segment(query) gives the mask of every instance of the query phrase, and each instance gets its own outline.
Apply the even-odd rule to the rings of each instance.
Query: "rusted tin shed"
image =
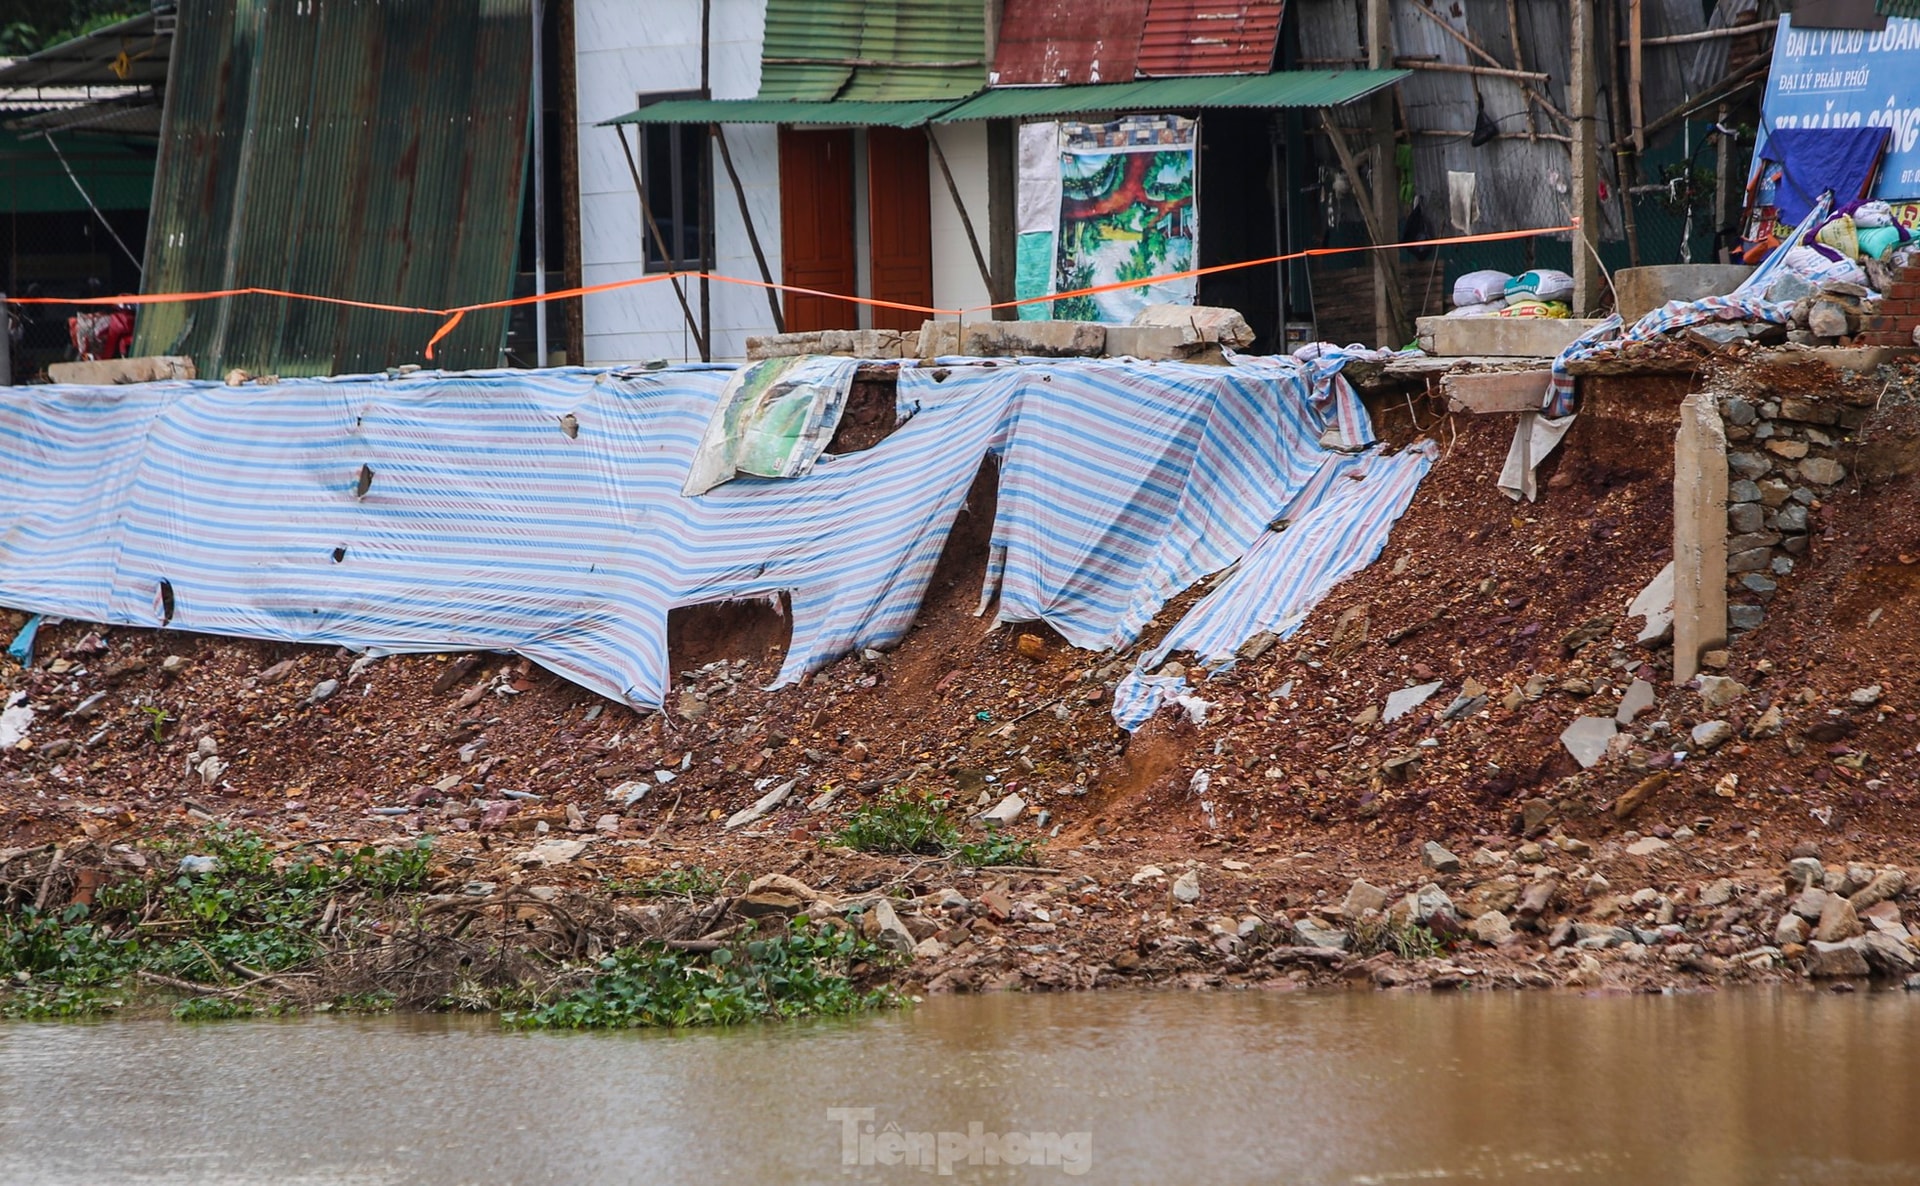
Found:
[[[309,0],[297,5],[257,0],[181,0],[172,54],[145,267],[148,293],[182,293],[260,287],[403,306],[441,307],[506,298],[513,279],[527,146],[531,67],[530,0]],[[430,318],[261,296],[146,306],[138,319],[136,353],[193,355],[204,375],[234,369],[288,375],[364,372],[422,360],[423,346],[439,324]],[[435,365],[464,368],[499,365],[506,313],[472,313],[437,347]]]

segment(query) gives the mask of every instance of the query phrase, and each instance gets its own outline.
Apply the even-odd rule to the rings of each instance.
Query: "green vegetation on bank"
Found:
[[[181,1017],[250,1016],[256,1008],[229,996],[251,985],[292,976],[326,949],[326,932],[349,923],[346,913],[422,887],[429,867],[430,841],[408,848],[278,852],[260,836],[239,829],[219,828],[160,847],[151,871],[131,870],[98,889],[91,905],[77,903],[54,909],[23,907],[0,913],[0,1016],[39,1018],[82,1016],[110,1011],[128,1004],[137,988],[198,992],[176,1011]]]
[[[833,843],[859,851],[884,854],[945,856],[962,865],[979,866],[1023,865],[1032,862],[1036,841],[1017,840],[990,829],[982,840],[964,840],[960,827],[948,813],[947,799],[899,789],[855,810],[832,839]]]
[[[887,963],[885,951],[844,927],[817,925],[803,916],[770,933],[758,934],[704,953],[651,944],[621,949],[601,960],[592,982],[544,1006],[504,1015],[508,1024],[528,1028],[671,1027],[737,1024],[754,1020],[843,1015],[897,1005],[901,998],[889,988],[862,988],[863,975]]]

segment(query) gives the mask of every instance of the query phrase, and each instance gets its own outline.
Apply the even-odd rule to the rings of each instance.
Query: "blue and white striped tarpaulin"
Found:
[[[782,685],[859,647],[889,647],[909,629],[945,539],[985,456],[1001,459],[1000,503],[993,539],[1001,619],[1041,619],[1081,646],[1129,643],[1170,595],[1238,558],[1339,451],[1320,442],[1365,445],[1365,412],[1331,369],[1275,360],[1230,368],[1088,360],[1027,365],[903,366],[898,389],[905,422],[872,450],[822,458],[809,474],[789,479],[740,478],[692,499],[680,491],[727,374],[723,367],[604,373],[576,370],[359,377],[231,387],[210,383],[0,389],[0,603],[77,619],[393,651],[515,650],[570,680],[638,707],[660,707],[669,689],[666,613],[677,606],[788,594],[794,619]]]
[[[1115,689],[1114,717],[1125,729],[1138,729],[1158,708],[1189,691],[1184,678],[1146,676],[1174,652],[1191,652],[1210,668],[1230,667],[1241,645],[1264,632],[1286,639],[1297,631],[1307,615],[1338,583],[1374,561],[1432,465],[1437,449],[1424,441],[1389,457],[1375,451],[1329,463],[1286,511],[1286,529],[1262,535],[1231,574],[1182,619]]]

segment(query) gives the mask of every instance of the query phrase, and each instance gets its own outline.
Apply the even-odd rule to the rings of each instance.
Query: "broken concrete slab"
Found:
[[[1381,718],[1382,722],[1390,722],[1409,713],[1432,697],[1442,686],[1441,680],[1401,689],[1388,696]]]
[[[1255,333],[1240,311],[1225,307],[1165,304],[1146,305],[1133,319],[1133,327],[1167,327],[1179,329],[1188,335],[1188,341],[1215,344],[1237,349],[1253,345]]]
[[[1622,726],[1630,726],[1637,716],[1653,706],[1655,699],[1653,686],[1645,680],[1635,678],[1623,695],[1615,716],[1616,722]]]
[[[1200,355],[1207,345],[1192,336],[1190,332],[1180,327],[1153,325],[1149,326],[1108,326],[1105,332],[1105,352],[1108,357],[1125,357],[1148,361],[1186,361]]]
[[[1560,742],[1583,768],[1591,768],[1605,756],[1609,744],[1618,731],[1614,718],[1588,716],[1577,718],[1560,735]]]
[[[1105,351],[1107,327],[1098,323],[1056,320],[994,321],[967,323],[963,329],[961,353],[974,357],[1100,357]]]
[[[1579,319],[1479,317],[1475,318],[1427,317],[1418,319],[1418,332],[1423,338],[1431,336],[1434,348],[1431,353],[1443,356],[1475,355],[1551,359],[1582,335],[1600,324],[1597,320]]]
[[[1628,617],[1642,617],[1646,622],[1636,639],[1641,645],[1653,645],[1666,638],[1672,630],[1675,580],[1675,565],[1670,561],[1631,601],[1627,610]]]
[[[1441,388],[1451,411],[1485,414],[1536,412],[1544,405],[1552,372],[1543,369],[1481,373],[1451,373],[1441,376]]]
[[[784,802],[795,786],[795,782],[790,780],[769,791],[759,800],[749,807],[735,813],[723,825],[724,830],[732,830],[765,816]]]

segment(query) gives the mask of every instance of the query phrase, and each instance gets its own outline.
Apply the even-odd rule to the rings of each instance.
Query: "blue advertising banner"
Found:
[[[1763,107],[1763,133],[1776,129],[1885,127],[1890,130],[1885,156],[1871,196],[1887,200],[1920,198],[1920,20],[1890,18],[1884,31],[1792,28],[1791,16],[1781,16]],[[1766,155],[1764,138],[1755,153],[1756,163]]]

